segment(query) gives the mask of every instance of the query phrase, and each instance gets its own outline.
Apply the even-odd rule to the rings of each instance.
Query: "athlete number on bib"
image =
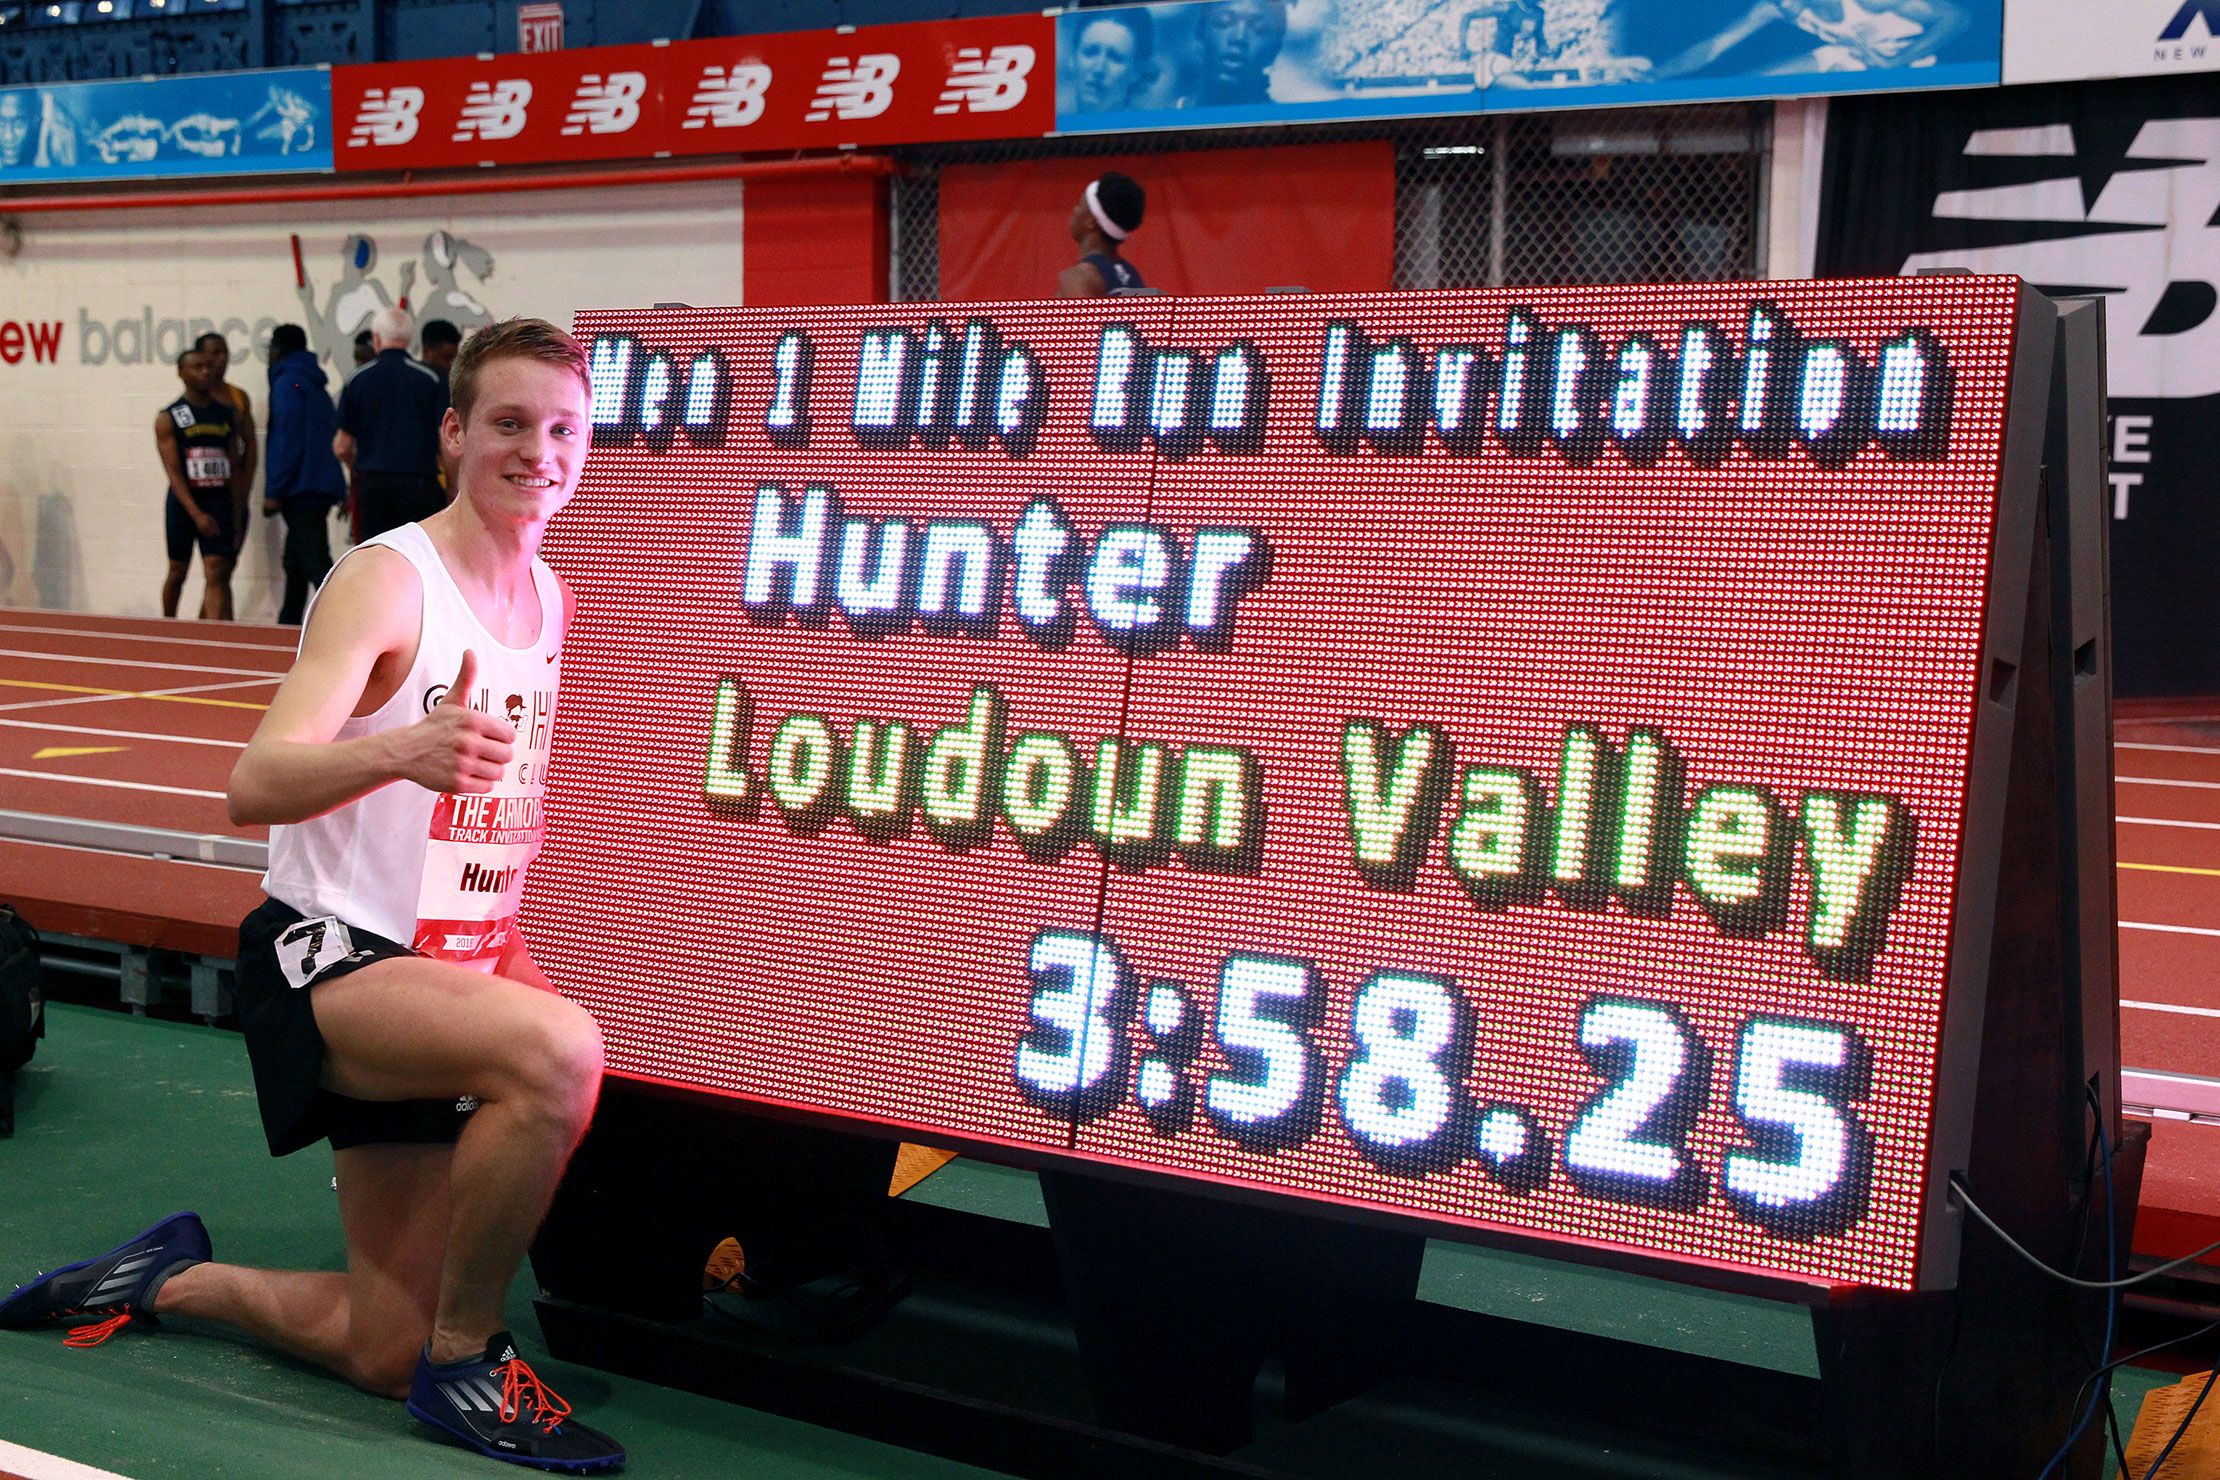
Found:
[[[336,916],[300,920],[280,934],[274,945],[280,970],[291,988],[300,989],[314,981],[319,972],[355,952],[348,928]]]

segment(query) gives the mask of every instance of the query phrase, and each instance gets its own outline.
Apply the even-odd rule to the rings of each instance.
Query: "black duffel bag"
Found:
[[[10,906],[0,904],[0,1136],[14,1134],[14,1095],[16,1072],[31,1058],[37,1042],[45,1033],[38,935]]]

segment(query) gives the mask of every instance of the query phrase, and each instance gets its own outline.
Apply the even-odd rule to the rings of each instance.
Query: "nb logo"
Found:
[[[681,129],[740,128],[758,121],[765,109],[765,95],[773,76],[770,67],[757,63],[741,63],[728,68],[716,65],[705,66],[698,86],[687,111]]]
[[[1027,93],[1026,79],[1035,65],[1035,49],[1026,45],[1000,45],[983,54],[980,48],[970,47],[960,49],[934,112],[937,116],[964,111],[987,113],[1006,111],[1020,105]]]
[[[2183,4],[2158,37],[2159,42],[2181,40],[2187,33],[2193,20],[2201,17],[2208,35],[2220,38],[2220,0],[2184,0]]]
[[[830,57],[804,121],[819,123],[835,116],[844,121],[875,117],[885,112],[893,100],[892,84],[900,72],[900,58],[892,54],[864,54],[852,60],[845,56]]]
[[[632,128],[640,116],[640,101],[647,87],[644,73],[628,71],[606,75],[588,73],[583,76],[561,130],[563,135],[624,133]]]
[[[1973,134],[1964,154],[1981,166],[2016,166],[2021,181],[2057,186],[2039,192],[2033,184],[1943,191],[1932,209],[1936,221],[1980,221],[1984,245],[1911,254],[1901,270],[1957,266],[1979,273],[2017,274],[2037,285],[2096,285],[2107,293],[2108,389],[2114,397],[2200,398],[2220,393],[2220,313],[2213,310],[2220,272],[2220,116],[2147,120],[2092,204],[2083,205],[2075,141],[2069,124],[2052,125],[2031,141],[2028,130],[1989,131]]]
[[[365,90],[350,132],[350,145],[379,147],[405,144],[416,136],[425,95],[421,88],[403,86],[385,89],[373,88]]]
[[[474,82],[466,96],[452,141],[460,143],[471,140],[494,141],[510,139],[522,132],[527,120],[526,109],[533,95],[533,83],[524,79],[508,79],[495,82]]]

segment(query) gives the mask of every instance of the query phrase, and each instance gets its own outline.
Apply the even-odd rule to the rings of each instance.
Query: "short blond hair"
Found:
[[[467,425],[477,396],[476,380],[484,365],[500,359],[532,359],[564,368],[572,372],[590,395],[591,383],[588,354],[572,336],[546,321],[534,318],[514,318],[479,329],[464,340],[450,371],[450,400],[459,418]]]

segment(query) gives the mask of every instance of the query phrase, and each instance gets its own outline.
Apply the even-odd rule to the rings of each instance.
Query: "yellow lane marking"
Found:
[[[30,689],[109,697],[127,697],[159,701],[263,711],[269,707],[265,704],[210,698],[192,695],[155,693],[111,688],[82,686],[47,682],[0,679],[0,687]]]
[[[80,747],[55,746],[42,748],[33,754],[33,761],[123,752],[131,748],[126,746],[102,746]]]
[[[2220,877],[2220,869],[2199,867],[2119,862],[2117,868],[2125,870],[2152,871],[2203,876]]]

